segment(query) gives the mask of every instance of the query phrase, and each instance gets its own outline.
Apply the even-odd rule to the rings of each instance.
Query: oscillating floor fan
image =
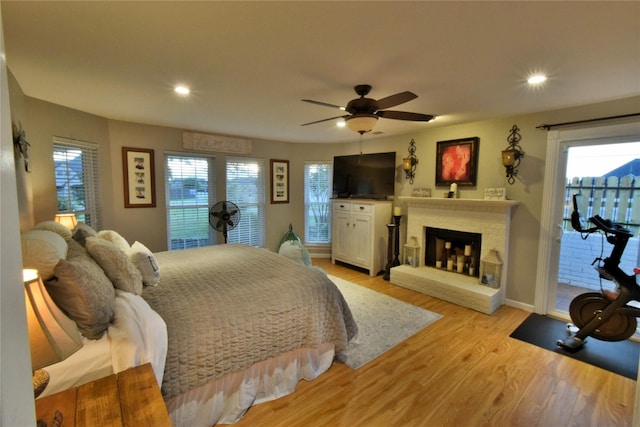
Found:
[[[234,229],[239,223],[241,218],[240,211],[237,205],[232,202],[226,201],[221,201],[212,206],[209,210],[209,223],[215,230],[223,233],[225,244],[228,242],[228,231]]]

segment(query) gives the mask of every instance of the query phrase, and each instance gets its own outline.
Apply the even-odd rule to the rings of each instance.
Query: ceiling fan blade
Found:
[[[398,111],[388,110],[383,111],[377,111],[375,114],[380,117],[390,119],[412,121],[430,121],[435,117],[432,115],[409,112]]]
[[[305,126],[323,122],[337,119],[342,118],[344,119],[350,116],[348,115],[341,115],[343,116],[338,116],[320,120],[307,123],[301,124],[301,126]]]
[[[383,98],[376,101],[377,110],[381,110],[393,107],[412,100],[418,97],[417,95],[409,91],[399,93]]]
[[[345,107],[340,106],[323,102],[312,100],[306,99],[302,99],[302,101],[318,105],[332,108],[336,108],[344,111],[345,109]]]

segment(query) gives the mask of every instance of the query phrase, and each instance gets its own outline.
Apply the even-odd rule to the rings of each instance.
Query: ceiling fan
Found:
[[[347,112],[347,114],[311,122],[300,125],[305,126],[322,122],[341,118],[345,120],[347,126],[351,129],[361,134],[371,131],[373,127],[379,118],[385,118],[398,120],[415,121],[430,121],[435,117],[432,115],[409,112],[390,110],[387,109],[407,102],[417,98],[417,95],[409,91],[402,92],[377,100],[366,97],[372,88],[370,85],[364,84],[354,86],[355,92],[361,97],[349,101],[346,107],[308,99],[302,99],[302,101],[314,104],[342,110]]]

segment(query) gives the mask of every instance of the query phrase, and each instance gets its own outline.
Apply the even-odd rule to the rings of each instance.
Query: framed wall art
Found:
[[[436,165],[436,186],[442,186],[449,185],[453,183],[460,185],[475,186],[477,177],[478,150],[479,140],[478,136],[460,139],[437,142]]]
[[[122,147],[125,208],[133,208],[156,207],[155,190],[154,157],[154,150]]]
[[[280,160],[270,159],[271,171],[271,204],[282,203],[289,203],[289,160]]]

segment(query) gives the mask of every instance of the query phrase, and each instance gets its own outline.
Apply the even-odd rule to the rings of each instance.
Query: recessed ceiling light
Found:
[[[190,89],[188,87],[181,85],[179,85],[174,88],[174,89],[176,93],[183,95],[187,95],[190,93]]]
[[[344,127],[346,126],[346,122],[344,120],[340,120],[335,124],[339,127]]]
[[[545,75],[541,74],[535,74],[531,76],[530,76],[527,81],[530,85],[535,85],[540,84],[546,81],[547,77]]]

